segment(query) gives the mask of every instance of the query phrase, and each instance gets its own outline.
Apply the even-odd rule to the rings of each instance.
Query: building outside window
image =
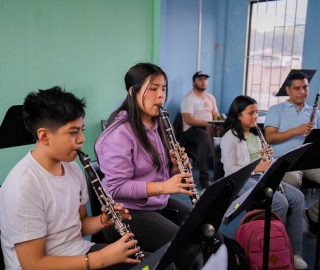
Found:
[[[262,0],[258,1],[251,1],[250,6],[249,31],[246,69],[245,94],[250,96],[257,100],[260,111],[267,111],[271,105],[284,101],[288,97],[276,97],[275,95],[279,90],[291,69],[301,69],[302,63],[303,48],[307,6],[308,0],[271,0],[265,1]]]

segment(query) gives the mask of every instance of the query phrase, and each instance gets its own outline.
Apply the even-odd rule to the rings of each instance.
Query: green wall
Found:
[[[126,93],[123,79],[128,68],[140,61],[146,61],[158,63],[160,0],[27,0],[12,0],[8,1],[0,0],[0,122],[10,106],[22,104],[25,96],[30,92],[39,89],[46,89],[58,85],[74,93],[79,97],[85,97],[87,101],[87,113],[85,121],[85,132],[86,142],[83,149],[94,159],[93,144],[101,131],[100,120],[107,118],[117,102],[124,99]],[[10,170],[34,145],[0,149],[0,183],[2,183]]]

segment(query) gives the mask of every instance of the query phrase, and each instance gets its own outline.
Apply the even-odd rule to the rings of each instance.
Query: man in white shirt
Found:
[[[185,141],[195,144],[197,148],[196,158],[199,166],[199,178],[201,186],[205,188],[210,185],[208,167],[208,163],[210,152],[209,143],[205,127],[207,126],[209,121],[216,120],[219,115],[215,99],[213,95],[205,92],[208,86],[208,81],[209,75],[208,75],[199,71],[193,75],[193,89],[185,95],[181,102],[180,107],[183,119],[183,128]]]

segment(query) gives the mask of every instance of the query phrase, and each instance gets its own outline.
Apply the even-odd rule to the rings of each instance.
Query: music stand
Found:
[[[151,270],[155,269],[159,262],[170,245],[171,243],[171,241],[170,241],[164,245],[156,251],[149,256],[147,257],[140,263],[129,269],[132,270]]]
[[[270,236],[271,216],[271,207],[273,195],[280,183],[284,175],[289,169],[312,145],[312,143],[304,145],[285,154],[274,160],[267,170],[262,175],[255,185],[232,203],[226,212],[224,220],[224,224],[229,224],[232,220],[245,210],[254,202],[263,202],[265,206],[265,220],[264,235],[263,258],[263,268],[264,270],[268,269],[269,253]]]
[[[218,230],[224,214],[230,204],[238,194],[256,166],[260,161],[260,159],[251,163],[240,170],[230,175],[220,179],[207,188],[193,208],[179,230],[177,234],[171,242],[169,247],[160,261],[156,269],[163,269],[170,264],[192,245],[199,245],[205,242],[206,244],[204,251],[204,261],[206,262],[212,253],[213,250],[214,236]]]
[[[171,242],[162,247],[160,252],[158,250],[147,258],[147,264],[143,262],[131,269],[138,270],[144,270],[147,265],[150,270],[159,270],[164,269],[169,265],[185,251],[193,245],[197,245],[204,242],[209,243],[206,254],[204,254],[204,261],[207,261],[210,252],[213,248],[213,239],[215,234],[218,230],[225,211],[240,191],[254,169],[261,160],[259,159],[242,168],[242,169],[226,177],[219,179],[206,189],[198,201],[191,210],[188,216],[181,226],[178,232]]]
[[[312,169],[320,168],[320,129],[313,129],[305,139],[304,144],[309,143],[313,143],[313,144],[301,157],[292,167],[290,167],[289,171],[298,171]],[[320,226],[318,226],[316,241],[315,264],[314,269],[320,269],[320,246],[319,248],[320,242]],[[320,217],[318,214],[318,224],[320,224]]]
[[[305,139],[304,144],[310,143],[314,143],[313,144],[301,157],[292,167],[290,167],[289,171],[298,171],[311,169],[320,168],[320,129],[313,129]]]
[[[37,141],[35,139],[29,131],[27,131],[23,123],[22,110],[23,105],[14,105],[9,108],[1,124],[0,129],[0,149],[31,144],[33,144]]]

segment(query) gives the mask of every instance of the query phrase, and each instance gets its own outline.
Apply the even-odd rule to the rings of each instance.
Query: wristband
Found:
[[[91,270],[89,268],[89,264],[88,253],[86,253],[85,256],[86,270]]]

